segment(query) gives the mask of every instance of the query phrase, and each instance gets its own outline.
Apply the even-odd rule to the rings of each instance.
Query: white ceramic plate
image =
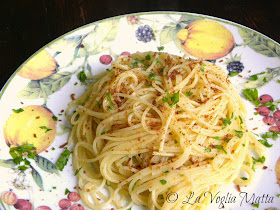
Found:
[[[0,111],[1,115],[0,128],[0,190],[2,194],[0,202],[0,209],[13,209],[17,199],[24,199],[25,203],[21,200],[17,204],[23,206],[29,201],[35,209],[59,209],[58,202],[66,197],[65,190],[76,192],[77,179],[72,168],[71,156],[63,171],[59,171],[55,165],[67,141],[71,125],[65,118],[64,111],[71,100],[71,94],[75,94],[75,99],[87,89],[88,82],[80,82],[77,76],[82,70],[88,75],[93,75],[105,71],[110,64],[110,59],[124,52],[133,53],[137,51],[158,51],[158,47],[164,47],[163,51],[181,56],[185,54],[192,58],[200,58],[210,60],[220,66],[228,73],[227,68],[234,60],[238,70],[242,70],[237,77],[229,77],[242,96],[243,88],[257,88],[259,95],[268,94],[273,97],[275,106],[267,105],[271,109],[279,107],[277,102],[280,98],[279,85],[280,63],[280,45],[262,34],[240,25],[224,20],[208,16],[187,13],[169,12],[154,12],[152,13],[140,13],[120,16],[99,21],[77,29],[60,37],[38,51],[16,70],[1,92]],[[268,137],[267,142],[274,145],[267,149],[265,163],[266,169],[256,169],[256,176],[251,186],[241,188],[241,193],[237,191],[236,186],[232,185],[216,196],[213,200],[210,209],[218,209],[224,205],[225,209],[250,209],[255,208],[251,203],[259,203],[259,208],[263,209],[271,207],[276,208],[280,206],[280,190],[275,170],[280,164],[276,165],[279,155],[280,146],[279,141]],[[11,145],[18,146],[27,142],[36,147],[39,154],[35,160],[27,158],[31,163],[26,162],[28,169],[20,172],[15,165],[9,152]],[[244,98],[247,109],[247,122],[250,129],[260,136],[269,131],[269,126],[264,123],[262,116],[254,114],[256,106]],[[135,33],[140,25],[149,25],[153,30],[155,36],[152,40],[146,43],[137,39]],[[203,40],[207,42],[213,38],[215,39],[212,43],[202,44]],[[81,200],[70,203],[84,205]],[[250,81],[250,75],[260,74],[251,78],[257,81]],[[73,145],[66,145],[70,151]]]

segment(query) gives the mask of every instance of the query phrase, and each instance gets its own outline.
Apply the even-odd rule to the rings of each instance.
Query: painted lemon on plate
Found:
[[[199,20],[190,24],[185,28],[180,30],[177,34],[177,38],[179,39],[184,50],[193,56],[198,58],[214,60],[223,57],[229,53],[233,49],[235,42],[232,33],[226,28],[219,23],[213,21],[207,20]]]
[[[32,58],[22,67],[18,73],[18,75],[31,80],[39,80],[47,77],[55,73],[56,73],[56,69],[57,65],[56,61],[46,50],[42,50]]]
[[[45,150],[51,145],[54,140],[56,133],[56,126],[57,122],[55,120],[53,113],[48,109],[42,106],[36,105],[27,106],[22,108],[23,110],[22,112],[16,113],[11,114],[5,124],[4,129],[4,136],[6,143],[10,147],[20,146],[27,143],[29,144],[33,144],[36,148],[37,153],[40,153]]]

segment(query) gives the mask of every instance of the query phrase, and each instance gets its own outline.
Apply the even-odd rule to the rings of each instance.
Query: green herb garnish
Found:
[[[138,180],[133,184],[132,188],[132,192],[134,190]]]
[[[86,81],[87,79],[87,75],[86,75],[84,70],[80,72],[79,72],[77,76],[78,76],[78,79],[82,82]]]
[[[70,192],[68,188],[66,188],[65,191],[65,195],[69,194]]]
[[[75,176],[79,173],[82,168],[81,166],[80,168],[76,170],[74,176]]]
[[[223,147],[219,145],[215,145],[215,148],[218,149],[222,150],[223,152],[227,154],[227,153]]]
[[[247,180],[249,179],[245,177],[241,177],[242,180]]]
[[[181,91],[179,91],[175,93],[171,96],[170,96],[169,92],[167,92],[167,96],[161,100],[163,100],[163,101],[168,103],[171,107],[175,105],[175,104],[179,102],[179,97],[180,93],[179,92]],[[169,103],[169,100],[171,100],[171,103]]]
[[[156,74],[155,73],[151,73],[147,76],[152,80],[155,80]]]
[[[259,208],[259,203],[255,203],[257,204],[252,204],[252,206]]]
[[[151,60],[151,55],[149,54],[145,56],[146,61],[147,60]]]
[[[160,51],[163,51],[164,49],[164,47],[162,46],[156,48]]]
[[[271,143],[270,145],[266,139],[262,139],[257,141],[261,142],[260,143],[269,148],[273,146]]]
[[[159,181],[162,183],[160,184],[164,185],[168,182],[167,181],[163,179]]]
[[[236,134],[238,138],[242,138],[244,132],[242,131],[234,130],[234,131]]]
[[[69,159],[69,157],[71,153],[67,148],[68,147],[63,148],[65,149],[60,156],[56,164],[57,168],[61,171],[63,170]]]
[[[163,172],[165,173],[169,173],[169,170],[165,171]]]
[[[231,77],[237,76],[239,73],[237,72],[230,72],[228,75]]]
[[[222,138],[218,136],[214,136],[216,137],[212,137],[217,140],[222,140]]]
[[[204,72],[205,64],[203,64],[200,66],[200,70],[203,72]]]
[[[41,126],[38,128],[43,129],[47,130],[44,132],[46,133],[51,130],[53,129],[48,128],[45,126]]]
[[[245,89],[243,90],[243,94],[245,97],[247,99],[257,106],[261,103],[260,102],[258,98],[258,91],[255,87],[255,89]]]
[[[58,118],[54,115],[53,114],[52,118],[54,121],[58,121]]]
[[[192,93],[194,92],[189,92],[191,91],[187,92],[186,93],[187,98],[188,97],[194,94]]]
[[[211,152],[211,148],[206,148],[205,151],[207,152]]]
[[[21,108],[17,109],[12,109],[14,113],[19,113],[25,111]]]

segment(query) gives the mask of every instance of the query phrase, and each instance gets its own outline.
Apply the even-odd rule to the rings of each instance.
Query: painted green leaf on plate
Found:
[[[53,93],[61,89],[64,85],[68,83],[73,73],[69,72],[60,72],[62,73],[57,73],[50,76],[41,80],[31,80],[28,84],[17,96],[18,97],[32,99],[38,98],[42,98],[52,94]]]
[[[244,41],[245,42],[241,45],[247,45],[251,48],[256,52],[264,55],[270,57],[280,57],[280,48],[272,41],[260,35],[255,32],[246,29],[239,27],[241,28],[238,28],[240,36],[241,36]]]
[[[176,29],[176,24],[172,23],[169,24],[164,26],[162,30],[161,29],[160,38],[160,44],[163,45],[168,43],[172,41],[173,41],[173,36]]]
[[[13,161],[12,159],[7,159],[5,160],[0,160],[0,166],[4,167],[9,168],[15,167],[16,165]]]
[[[265,72],[267,72],[261,76],[259,76],[257,80],[253,81],[249,81],[243,86],[246,88],[258,88],[263,86],[267,84],[272,80],[280,75],[280,67],[276,67],[278,68],[267,68]]]
[[[35,157],[35,161],[38,166],[43,170],[50,173],[54,173],[58,175],[59,175],[58,170],[55,164],[54,164],[50,161],[47,159],[43,157],[38,155],[38,156]]]
[[[39,80],[31,80],[27,85],[17,96],[17,97],[24,98],[32,99],[36,98],[40,98],[44,97],[44,94],[42,90],[41,89],[39,82]]]
[[[50,77],[45,78],[39,82],[41,87],[47,95],[50,95],[55,92],[61,89],[64,85],[68,83],[73,73],[71,72],[60,72],[62,73],[57,73],[50,76]]]
[[[83,48],[80,49],[79,56],[77,57],[83,57],[87,55],[87,53],[91,55],[96,54],[97,54],[110,48],[117,34],[119,27],[119,20],[115,19],[111,20],[109,20],[101,24],[97,24],[93,30],[87,35],[82,42]]]
[[[32,170],[31,174],[32,174],[33,179],[38,186],[43,190],[44,190],[43,185],[43,181],[41,176],[38,171],[36,171],[31,165]]]

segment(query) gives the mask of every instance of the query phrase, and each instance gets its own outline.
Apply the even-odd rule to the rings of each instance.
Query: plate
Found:
[[[226,208],[245,209],[257,207],[262,208],[280,207],[280,164],[279,155],[280,145],[277,133],[269,132],[269,128],[275,131],[280,128],[278,111],[280,96],[279,90],[280,86],[280,45],[264,35],[245,27],[232,22],[213,17],[197,14],[173,12],[150,12],[125,15],[98,21],[65,34],[39,50],[17,69],[1,91],[0,111],[1,115],[0,130],[0,172],[1,176],[0,185],[1,198],[0,203],[0,209],[11,209],[30,204],[36,209],[60,209],[59,205],[69,198],[73,207],[87,208],[79,198],[77,187],[77,178],[71,164],[71,153],[67,163],[62,172],[56,165],[61,154],[67,149],[71,151],[74,145],[66,145],[71,125],[64,115],[69,102],[78,97],[84,92],[91,81],[81,81],[81,71],[88,76],[97,74],[106,70],[117,56],[123,53],[129,53],[149,51],[162,51],[177,55],[208,60],[215,63],[230,75],[230,79],[243,98],[247,109],[247,125],[267,147],[264,168],[256,169],[256,176],[252,185],[238,189],[234,184],[212,197],[210,209]],[[270,96],[275,100],[266,104],[261,109],[268,109],[270,117],[261,116],[256,109],[259,105],[256,100],[251,101],[244,98],[244,89],[256,90],[259,96],[269,94],[261,99],[266,100]],[[136,38],[140,28],[146,25],[153,30],[153,34],[147,39]],[[26,147],[11,151],[11,146],[20,146],[26,143],[36,146],[37,156],[32,158],[34,149]],[[16,158],[20,151],[24,152],[29,151],[29,156],[22,161]],[[265,124],[264,121],[274,124],[273,126]],[[14,163],[20,161],[20,166]]]

